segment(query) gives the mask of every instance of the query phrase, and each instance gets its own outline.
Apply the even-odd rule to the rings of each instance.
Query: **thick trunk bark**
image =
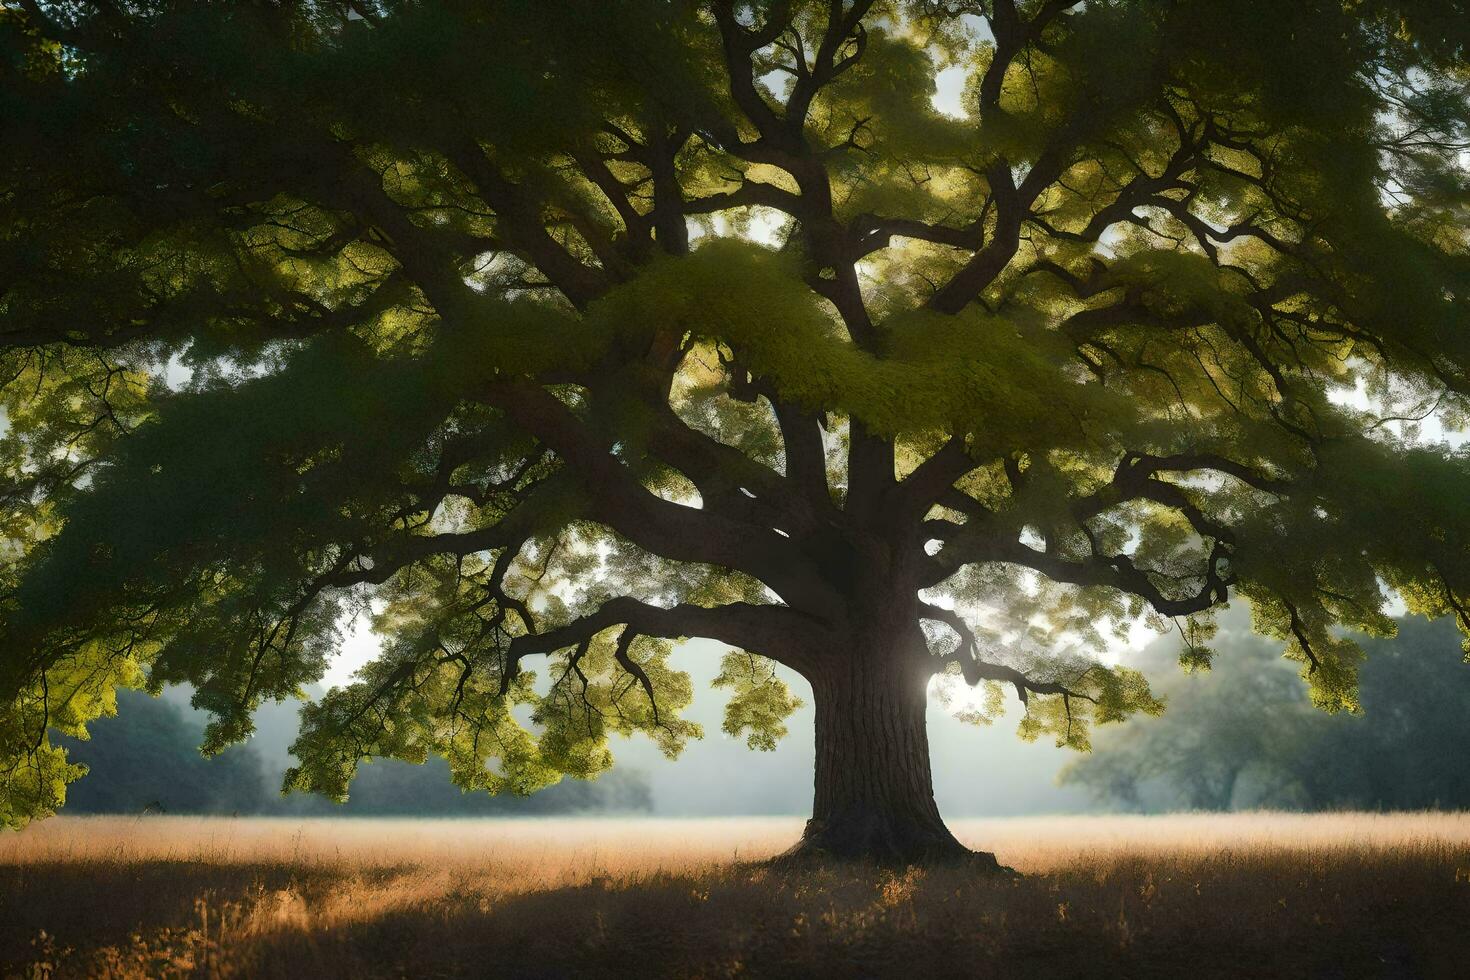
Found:
[[[814,810],[801,842],[785,858],[852,859],[899,865],[966,860],[988,868],[996,866],[992,855],[968,851],[947,829],[934,802],[926,723],[927,673],[905,657],[893,657],[891,650],[886,658],[851,655],[835,661],[811,678],[816,716],[816,757]]]

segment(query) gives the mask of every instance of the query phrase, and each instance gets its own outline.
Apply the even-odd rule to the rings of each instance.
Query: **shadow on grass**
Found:
[[[1045,976],[1464,976],[1470,961],[1463,924],[1469,890],[1367,877],[1329,882],[1283,874],[1252,882],[1161,880],[1147,869],[1131,867],[1099,880],[1092,874],[1060,874],[1002,883],[991,876],[950,873],[894,875],[849,868],[787,876],[654,879],[623,887],[609,882],[519,895],[489,906],[468,901],[440,910],[398,910],[380,919],[277,944],[259,965],[280,976],[306,961],[316,970],[359,976],[377,964],[408,975],[587,976]]]
[[[352,890],[391,895],[401,872],[387,869],[371,881],[276,865],[219,866],[152,863],[125,869],[70,866],[3,871],[7,915],[17,893],[21,915],[3,928],[5,962],[42,928],[76,952],[56,959],[57,977],[102,972],[128,976],[127,963],[145,964],[136,975],[288,977],[846,976],[1191,976],[1392,977],[1465,976],[1470,965],[1470,875],[1464,855],[1343,853],[1270,856],[1224,854],[1204,859],[1131,859],[1013,880],[954,869],[887,871],[846,865],[784,873],[768,867],[724,867],[696,873],[631,876],[523,891],[480,888],[469,875],[425,891],[421,875],[400,901],[352,915]],[[284,892],[298,894],[307,915],[238,929],[198,948],[170,951],[136,935],[155,928],[166,941],[201,943],[179,930],[197,916],[195,898],[246,903]],[[118,953],[117,943],[147,945],[147,956]],[[336,913],[309,914],[334,902]]]
[[[47,861],[0,865],[0,976],[8,978],[42,958],[55,959],[68,948],[82,955],[99,948],[126,946],[134,937],[165,929],[181,933],[199,925],[202,916],[233,914],[238,918],[258,907],[265,895],[298,894],[308,903],[331,887],[335,877],[308,867],[271,862],[217,864],[191,860],[133,862]],[[411,870],[405,867],[383,867],[358,870],[352,877],[385,885]],[[75,967],[85,955],[65,957]]]

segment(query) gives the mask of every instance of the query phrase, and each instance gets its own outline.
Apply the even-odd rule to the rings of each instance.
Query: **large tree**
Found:
[[[815,699],[817,767],[805,852],[910,861],[962,854],[933,803],[924,709],[935,679],[981,720],[1012,690],[1026,707],[1021,732],[1086,748],[1088,725],[1160,708],[1139,675],[1099,660],[1109,635],[1145,613],[1203,662],[1211,609],[1238,595],[1301,667],[1321,707],[1352,710],[1359,650],[1337,627],[1388,633],[1390,597],[1470,627],[1470,459],[1405,430],[1423,416],[1456,425],[1470,396],[1466,13],[1459,0],[624,0],[618,2],[18,0],[0,10],[0,342],[5,350],[3,665],[0,670],[0,817],[13,825],[58,806],[72,771],[49,739],[107,711],[114,687],[193,683],[214,750],[249,734],[256,704],[293,695],[321,675],[346,615],[372,602],[385,648],[354,682],[308,706],[289,786],[342,795],[360,758],[446,756],[462,786],[520,793],[609,766],[608,734],[646,731],[672,755],[698,728],[680,718],[690,684],[666,659],[678,637],[726,643],[727,729],[769,747],[795,703],[770,662],[805,676]]]

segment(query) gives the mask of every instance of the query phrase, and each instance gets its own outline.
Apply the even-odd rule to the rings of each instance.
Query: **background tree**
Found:
[[[1368,641],[1360,681],[1362,713],[1329,715],[1313,709],[1280,649],[1235,628],[1217,638],[1218,663],[1210,673],[1174,674],[1158,686],[1171,708],[1161,718],[1133,720],[1096,740],[1092,753],[1067,766],[1061,781],[1086,786],[1099,800],[1142,810],[1283,808],[1312,810],[1465,808],[1470,805],[1470,763],[1454,747],[1463,744],[1470,731],[1464,707],[1470,694],[1470,671],[1465,671],[1453,626],[1411,618],[1401,622],[1397,638]],[[1150,676],[1161,676],[1173,658],[1156,643],[1134,664]]]
[[[568,779],[530,797],[500,796],[466,792],[453,785],[445,760],[433,757],[421,766],[388,759],[359,769],[351,784],[348,801],[343,805],[315,797],[283,797],[279,792],[279,768],[272,769],[253,742],[229,747],[212,760],[199,753],[204,724],[172,701],[125,689],[118,693],[118,714],[91,724],[86,740],[61,736],[57,744],[67,750],[69,762],[87,767],[91,774],[70,790],[66,804],[69,813],[139,814],[153,807],[168,814],[279,815],[318,814],[460,817],[649,810],[652,801],[646,775],[637,770],[620,770],[594,783]]]
[[[1462,421],[1470,379],[1465,241],[1466,19],[1459,3],[1238,0],[959,2],[632,0],[617,3],[285,2],[267,6],[23,1],[0,12],[5,385],[8,562],[3,577],[3,816],[12,824],[57,806],[72,771],[49,739],[109,710],[114,687],[193,682],[212,752],[248,734],[255,704],[296,694],[323,671],[345,612],[376,596],[385,650],[353,683],[308,706],[290,786],[341,795],[361,758],[445,756],[461,786],[519,793],[608,768],[607,735],[646,730],[671,754],[699,732],[679,716],[692,691],[666,660],[673,639],[699,635],[729,644],[730,727],[769,747],[793,703],[767,659],[811,680],[818,752],[808,852],[902,860],[962,855],[933,804],[923,706],[931,679],[981,687],[976,718],[1008,688],[1027,705],[1020,732],[1086,748],[1090,723],[1159,710],[1140,675],[1096,660],[1106,632],[1145,612],[1179,628],[1202,663],[1210,609],[1234,594],[1303,667],[1318,706],[1353,710],[1360,649],[1333,626],[1389,633],[1388,595],[1470,627],[1465,456],[1405,440],[1402,418]],[[964,79],[956,113],[933,107],[938,72]]]
[[[68,750],[69,761],[96,771],[98,776],[80,781],[68,794],[67,809],[77,812],[139,814],[151,808],[168,813],[253,814],[266,808],[270,801],[266,791],[266,774],[259,754],[251,744],[232,746],[214,759],[206,759],[197,751],[202,733],[176,704],[135,691],[122,691],[119,696],[119,715],[96,722],[85,741],[63,737],[57,742]]]
[[[466,791],[454,785],[445,759],[434,757],[419,766],[387,758],[359,768],[351,784],[349,800],[341,805],[318,796],[294,795],[283,799],[278,792],[272,792],[274,812],[330,815],[463,817],[504,817],[598,812],[625,814],[651,810],[652,798],[646,775],[638,769],[620,769],[593,781],[567,779],[530,796],[498,795]]]

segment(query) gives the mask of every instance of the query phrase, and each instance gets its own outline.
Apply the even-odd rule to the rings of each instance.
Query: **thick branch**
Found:
[[[495,385],[485,393],[485,401],[504,410],[507,415],[557,453],[577,474],[590,496],[589,517],[608,526],[649,553],[673,560],[718,566],[744,572],[765,583],[792,606],[836,616],[842,600],[807,568],[791,541],[774,530],[664,500],[644,489],[613,452],[615,441],[596,432],[583,423],[567,407],[538,385],[517,382]]]
[[[810,665],[813,653],[832,644],[833,636],[816,620],[787,607],[739,602],[712,607],[683,603],[670,607],[658,607],[630,597],[617,597],[605,603],[594,612],[565,625],[539,633],[516,636],[509,645],[507,677],[512,679],[522,659],[577,646],[617,624],[627,626],[631,634],[672,639],[695,637],[707,638],[758,654],[800,671]]]

